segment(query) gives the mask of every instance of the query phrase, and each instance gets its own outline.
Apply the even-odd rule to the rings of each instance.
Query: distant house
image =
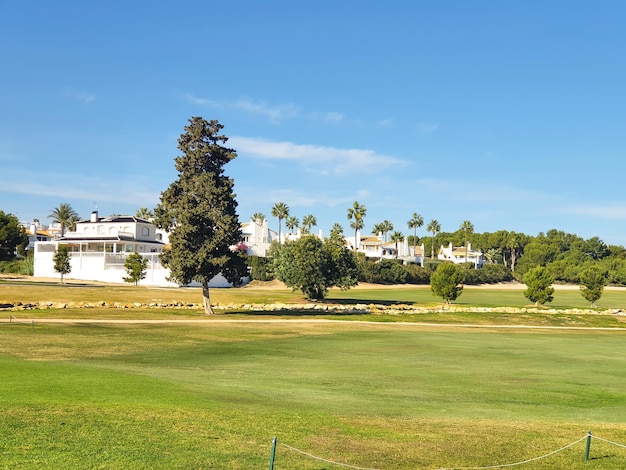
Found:
[[[44,241],[48,241],[53,238],[53,234],[46,228],[36,223],[31,223],[25,230],[29,238],[29,243],[26,249],[29,250],[33,250],[36,242]]]
[[[127,274],[124,266],[127,256],[133,253],[138,253],[148,260],[147,276],[140,284],[150,286],[177,286],[178,284],[169,280],[170,271],[161,264],[159,256],[167,244],[167,234],[154,226],[150,221],[132,216],[113,216],[101,218],[96,211],[91,214],[90,219],[77,222],[75,231],[66,233],[64,237],[47,241],[39,241],[35,242],[34,273],[35,277],[59,277],[54,270],[53,256],[59,245],[69,246],[71,271],[66,278],[117,283],[122,283]],[[210,287],[227,287],[230,285],[220,274],[210,282]]]
[[[250,255],[263,257],[267,256],[269,248],[272,242],[278,240],[278,233],[268,228],[268,223],[266,218],[262,222],[252,219],[249,222],[241,224],[242,238],[242,242],[246,245],[248,254]]]
[[[438,260],[450,261],[456,264],[461,264],[466,262],[474,264],[476,268],[482,268],[484,261],[484,255],[481,251],[472,250],[471,243],[468,243],[467,249],[464,247],[454,247],[452,243],[449,243],[448,247],[441,246],[438,253]]]
[[[396,251],[396,243],[391,241],[385,242],[380,235],[361,236],[357,234],[359,242],[356,251],[365,254],[367,258],[390,259],[401,259],[405,262],[417,263],[423,266],[424,260],[424,244],[414,247],[409,245],[406,237],[403,242],[399,242]],[[354,250],[354,237],[346,237],[346,244],[350,249]]]

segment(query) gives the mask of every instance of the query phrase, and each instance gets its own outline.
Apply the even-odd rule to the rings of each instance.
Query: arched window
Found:
[[[149,236],[149,228],[145,227],[143,227],[142,230],[142,236]]]
[[[100,235],[104,235],[105,233],[105,227],[103,225],[99,225],[97,228],[97,234]]]

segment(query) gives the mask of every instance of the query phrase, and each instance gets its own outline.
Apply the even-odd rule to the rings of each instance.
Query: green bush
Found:
[[[465,279],[464,283],[469,285],[484,284],[489,284],[503,282],[507,282],[513,280],[513,274],[509,268],[501,264],[488,264],[479,269],[470,269],[466,270]]]
[[[270,258],[261,257],[255,256],[250,256],[247,258],[250,271],[251,280],[268,281],[274,280],[275,277],[272,271],[272,262]]]
[[[434,272],[440,264],[444,262],[444,261],[434,258],[426,258],[424,261],[424,267],[428,269],[432,272]]]
[[[0,261],[0,273],[7,273],[14,274],[27,275],[32,276],[34,273],[34,267],[33,256],[28,257],[23,259],[16,259],[9,261]]]
[[[357,261],[359,281],[364,282],[382,284],[401,284],[406,283],[409,276],[402,264],[402,260],[394,259],[367,259],[364,255],[359,254]]]
[[[412,284],[429,284],[432,271],[426,267],[422,267],[417,264],[411,263],[403,266],[407,274],[407,283]]]

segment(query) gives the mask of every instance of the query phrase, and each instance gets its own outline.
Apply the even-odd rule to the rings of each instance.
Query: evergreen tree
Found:
[[[134,283],[136,287],[139,281],[145,278],[148,265],[148,259],[144,257],[138,253],[132,253],[127,257],[125,262],[124,267],[129,277],[124,277],[123,280],[128,283]]]
[[[459,267],[452,263],[446,262],[439,265],[436,270],[431,276],[430,280],[432,293],[436,296],[441,297],[448,304],[452,301],[456,300],[461,294],[463,289],[462,283],[464,280],[464,272]]]
[[[542,266],[538,266],[529,270],[523,277],[523,281],[527,288],[523,293],[525,297],[536,304],[542,304],[553,301],[554,288],[551,287],[554,281],[553,277],[551,276],[546,268]]]
[[[607,283],[607,273],[597,266],[593,265],[582,271],[580,275],[580,280],[581,284],[580,287],[582,296],[588,301],[590,302],[593,308],[597,308],[596,301],[602,297],[603,290]]]
[[[231,248],[241,241],[241,230],[236,211],[237,205],[233,191],[233,180],[225,175],[223,167],[237,156],[234,150],[223,146],[229,138],[219,134],[223,127],[217,120],[207,121],[200,117],[192,117],[178,141],[182,155],[175,158],[175,166],[179,176],[161,195],[161,203],[157,209],[157,225],[170,231],[170,248],[161,255],[162,263],[171,270],[170,278],[184,285],[196,280],[201,283],[206,314],[212,314],[208,284],[213,277],[220,273],[232,284],[239,286],[247,271],[242,254]]]
[[[61,275],[61,283],[64,283],[64,276],[71,272],[71,268],[69,248],[67,245],[59,245],[53,256],[54,270]]]

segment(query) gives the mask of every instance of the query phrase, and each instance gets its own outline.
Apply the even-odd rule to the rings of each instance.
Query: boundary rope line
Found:
[[[465,467],[461,467],[441,468],[437,470],[471,470],[492,469],[516,466],[520,465],[545,458],[555,454],[581,442],[587,439],[587,435],[563,447],[551,452],[541,456],[536,457],[519,462],[498,465],[488,466]]]
[[[279,443],[283,446],[302,454],[317,460],[336,465],[348,468],[359,470],[375,470],[377,469],[362,467],[354,466],[333,461],[322,458],[306,452],[296,448],[283,443]]]
[[[589,436],[585,436],[575,441],[549,453],[522,461],[513,463],[488,466],[460,467],[439,468],[438,470],[483,470],[517,466],[520,465],[546,458],[573,446],[585,440],[590,436],[590,437],[619,447],[626,448],[626,445],[618,443],[590,434]],[[355,466],[341,463],[319,457],[286,444],[280,443],[282,446],[314,459],[331,464],[357,470],[375,470],[377,469]]]
[[[591,435],[592,438],[614,445],[624,448],[626,448],[626,445],[625,445],[610,441],[606,439],[601,438],[594,435]]]

